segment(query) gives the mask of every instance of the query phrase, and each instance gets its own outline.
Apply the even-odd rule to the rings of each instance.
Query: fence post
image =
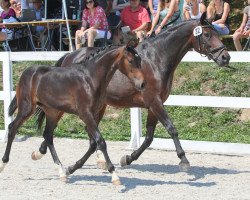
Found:
[[[129,146],[129,148],[134,149],[138,148],[140,145],[140,138],[142,135],[142,126],[141,109],[139,108],[131,108],[130,110],[131,128],[131,138]]]
[[[1,132],[0,137],[0,141],[6,141],[7,139],[8,130],[8,126],[12,121],[12,117],[8,116],[8,108],[10,104],[12,98],[11,97],[11,93],[13,85],[12,84],[12,64],[10,60],[10,52],[5,52],[5,55],[3,59],[2,72],[3,70],[3,85],[4,103],[4,131]]]

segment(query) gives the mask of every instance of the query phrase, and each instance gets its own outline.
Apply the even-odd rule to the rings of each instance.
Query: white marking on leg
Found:
[[[98,168],[100,168],[104,170],[107,170],[107,164],[103,154],[102,151],[98,150],[97,151],[96,153],[97,157],[97,164]]]
[[[115,171],[113,171],[112,174],[112,183],[115,185],[121,185],[120,179],[119,178]]]
[[[68,173],[67,172],[66,168],[65,168],[61,165],[58,166],[59,170],[59,176],[61,181],[66,182],[67,180]]]
[[[3,163],[1,160],[0,165],[0,173],[1,173],[7,164],[8,163]]]

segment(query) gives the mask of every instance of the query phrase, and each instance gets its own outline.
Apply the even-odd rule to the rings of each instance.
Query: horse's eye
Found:
[[[204,32],[205,37],[207,37],[207,39],[210,35],[210,34],[206,32],[205,34]]]

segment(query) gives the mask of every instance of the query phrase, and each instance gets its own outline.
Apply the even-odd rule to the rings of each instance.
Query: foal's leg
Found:
[[[143,143],[140,147],[140,148],[134,151],[130,156],[128,155],[123,156],[120,161],[121,166],[123,166],[130,165],[133,161],[138,159],[139,157],[144,151],[147,147],[149,147],[153,140],[154,133],[157,122],[158,121],[154,114],[149,110],[148,111],[147,122],[146,126],[147,130],[144,142]]]
[[[73,165],[68,167],[67,171],[68,171],[69,174],[71,174],[75,172],[76,170],[81,168],[92,154],[95,152],[97,145],[97,144],[94,139],[90,133],[88,133],[88,135],[90,139],[90,143],[89,148],[83,157],[79,160]]]
[[[154,113],[157,118],[167,130],[174,142],[177,154],[177,155],[181,160],[180,164],[179,162],[180,170],[185,171],[187,171],[190,166],[189,162],[186,157],[185,154],[184,150],[182,148],[178,137],[178,133],[172,122],[169,117],[167,112],[164,108],[162,101],[160,99],[156,98],[152,104],[150,108],[150,110]]]
[[[45,129],[43,135],[43,136],[45,140],[43,141],[39,150],[39,152],[33,152],[32,155],[32,159],[35,160],[39,159],[41,157],[46,153],[47,149],[48,146],[54,162],[58,167],[59,169],[59,174],[60,178],[62,181],[66,181],[67,173],[65,169],[59,159],[54,146],[53,139],[53,134],[54,130],[56,127],[58,122],[62,116],[63,114],[63,112],[59,112],[58,110],[50,109],[43,109],[45,110],[46,118],[46,122]],[[37,157],[38,154],[38,159]]]
[[[107,166],[108,171],[112,174],[112,183],[115,185],[120,185],[121,183],[118,176],[117,176],[115,172],[115,168],[110,159],[107,152],[107,147],[106,143],[104,139],[101,135],[100,131],[98,129],[97,124],[94,119],[94,118],[89,115],[91,115],[90,113],[87,117],[85,112],[85,116],[80,116],[80,117],[85,123],[89,132],[91,134],[97,145],[97,149],[101,151],[103,153]]]
[[[22,124],[25,121],[31,116],[32,112],[32,106],[28,103],[22,103],[25,105],[23,105],[18,108],[18,112],[16,117],[13,122],[10,123],[8,127],[8,139],[6,149],[4,155],[2,159],[2,162],[0,162],[0,173],[4,168],[5,166],[8,162],[12,144],[18,129]]]

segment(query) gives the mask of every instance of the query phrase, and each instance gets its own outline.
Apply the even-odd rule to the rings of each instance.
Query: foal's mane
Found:
[[[98,48],[93,52],[89,53],[91,54],[87,56],[86,55],[84,59],[79,62],[75,63],[76,64],[81,64],[86,65],[91,61],[94,59],[96,59],[96,58],[101,56],[108,52],[118,48],[122,46],[112,45],[108,45],[110,46],[106,46],[104,47]]]

